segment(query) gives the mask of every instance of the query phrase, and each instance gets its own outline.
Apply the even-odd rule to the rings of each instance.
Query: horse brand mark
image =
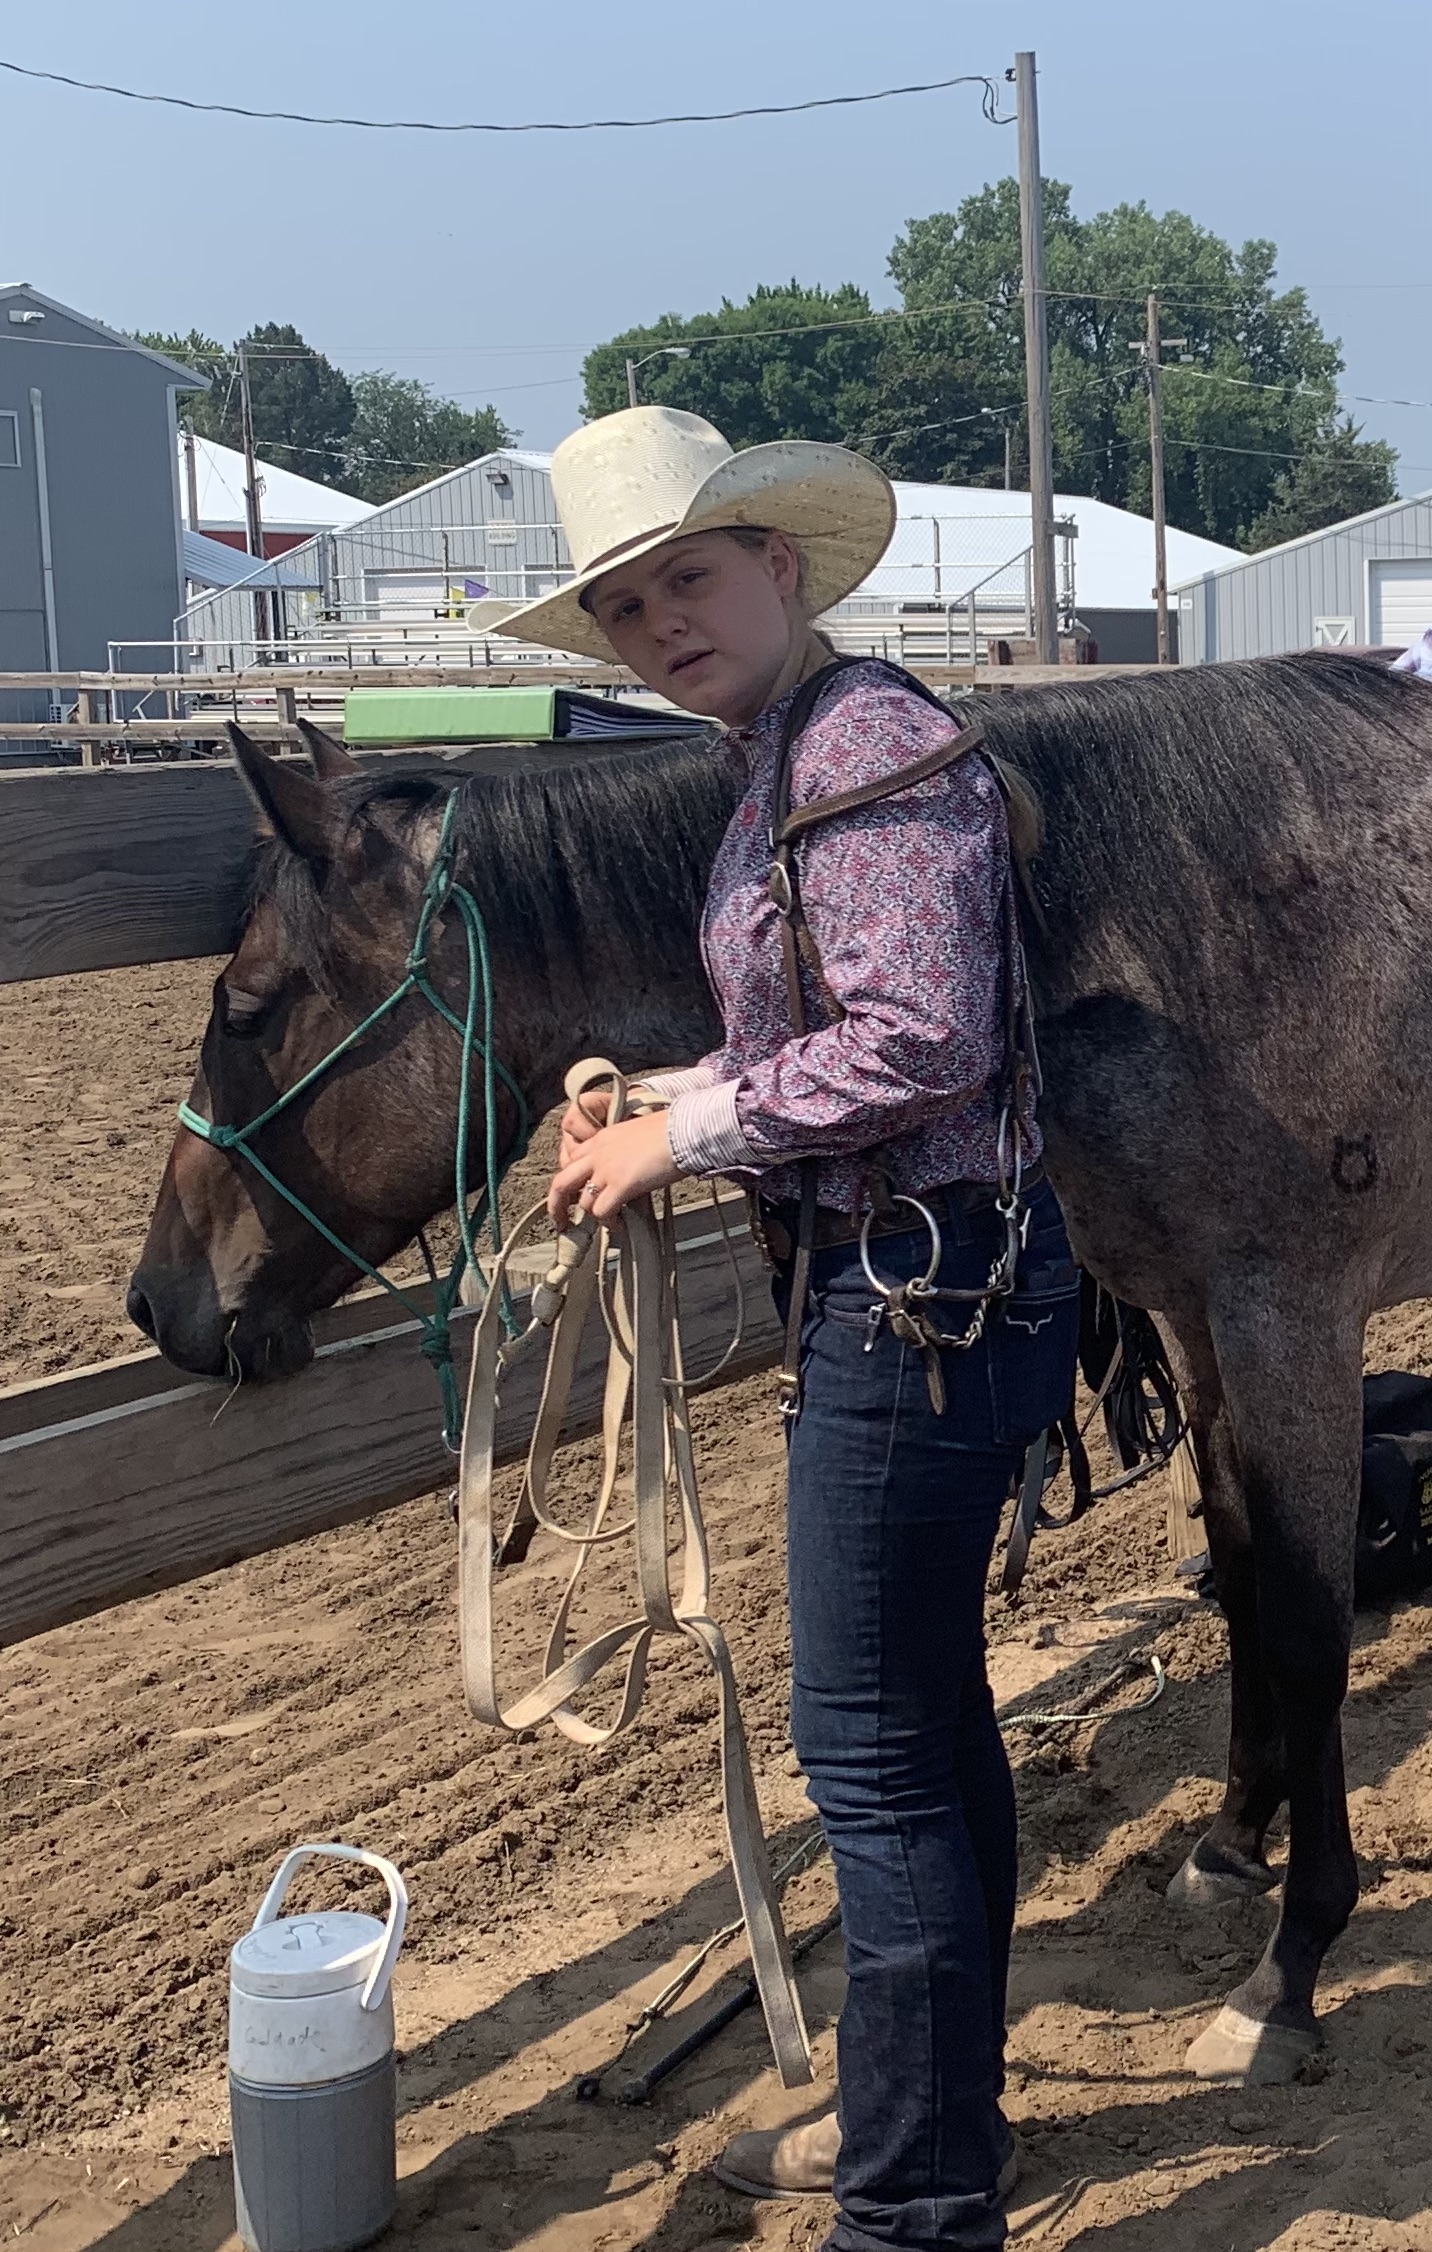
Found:
[[[1350,1195],[1362,1195],[1372,1187],[1377,1177],[1378,1159],[1375,1142],[1371,1134],[1357,1138],[1338,1137],[1335,1141],[1331,1171],[1333,1180],[1339,1189]]]

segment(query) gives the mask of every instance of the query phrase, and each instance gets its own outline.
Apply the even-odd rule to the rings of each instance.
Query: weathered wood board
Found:
[[[252,801],[231,761],[169,767],[66,769],[0,775],[0,983],[228,952],[236,942],[256,821]],[[441,752],[402,751],[359,754],[407,766],[428,765],[439,771],[500,772],[516,764],[562,766],[620,752],[622,739],[597,737],[512,746],[484,745],[444,757]]]
[[[0,982],[227,952],[237,931],[254,831],[253,805],[232,764],[151,769],[62,770],[0,777]]]
[[[418,1349],[418,1328],[384,1295],[372,1293],[328,1316],[313,1364],[293,1380],[231,1392],[224,1383],[188,1378],[151,1354],[0,1394],[0,1644],[15,1642],[75,1618],[413,1498],[453,1480],[456,1467],[441,1443],[438,1389]],[[718,1359],[732,1332],[734,1303],[728,1254],[708,1205],[681,1214],[681,1296],[686,1364],[694,1377]],[[763,1269],[737,1204],[730,1220],[748,1307],[745,1336],[728,1378],[770,1364],[780,1343]],[[504,1385],[499,1429],[502,1460],[524,1452],[540,1388],[543,1355],[520,1361]],[[569,1435],[596,1427],[606,1360],[606,1334],[595,1320],[589,1327],[573,1390]],[[455,1356],[464,1383],[473,1319],[460,1314],[454,1324]]]

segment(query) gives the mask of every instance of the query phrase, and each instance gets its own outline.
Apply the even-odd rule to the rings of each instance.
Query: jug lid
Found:
[[[232,1983],[243,1993],[258,1996],[299,1998],[363,1985],[386,1939],[383,1921],[355,1911],[339,1910],[277,1919],[247,1932],[232,1948],[230,1962]]]

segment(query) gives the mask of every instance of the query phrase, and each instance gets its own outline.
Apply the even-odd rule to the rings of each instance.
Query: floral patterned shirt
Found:
[[[835,1023],[803,963],[808,1032],[792,1036],[777,915],[767,892],[774,776],[788,696],[726,742],[746,763],[750,781],[717,853],[703,921],[703,950],[725,1028],[725,1045],[692,1070],[646,1080],[671,1100],[668,1122],[673,1156],[688,1174],[736,1176],[777,1200],[799,1196],[795,1157],[819,1157],[818,1201],[853,1214],[862,1208],[876,1166],[905,1191],[996,1179],[997,1087],[1004,1055],[1002,893],[1009,861],[1008,824],[999,787],[983,759],[973,755],[902,794],[813,828],[798,846],[802,903],[829,985],[847,1013]],[[793,753],[792,807],[881,778],[949,740],[957,724],[872,661],[843,670],[822,695]],[[1037,1131],[1026,1132],[1026,1160],[1039,1153]]]

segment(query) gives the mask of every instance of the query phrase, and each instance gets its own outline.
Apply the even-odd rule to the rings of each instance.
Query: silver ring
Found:
[[[892,1200],[895,1204],[908,1206],[920,1214],[931,1234],[932,1254],[925,1275],[917,1282],[904,1286],[917,1292],[926,1291],[933,1286],[942,1261],[942,1238],[933,1212],[919,1199],[910,1195],[894,1194]],[[890,1298],[898,1286],[884,1284],[874,1271],[869,1254],[870,1231],[876,1216],[873,1210],[863,1220],[859,1242],[861,1263],[867,1279],[881,1297]]]

